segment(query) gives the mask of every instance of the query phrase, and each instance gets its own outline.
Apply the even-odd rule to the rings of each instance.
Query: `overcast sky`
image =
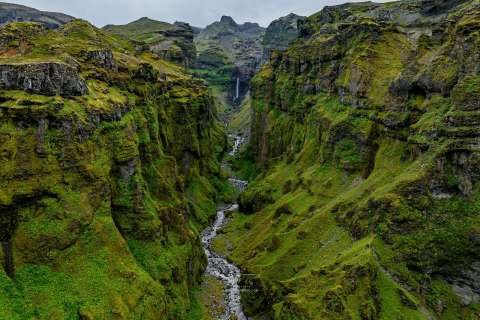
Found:
[[[219,19],[223,15],[230,15],[238,22],[250,21],[259,23],[263,26],[267,26],[271,21],[292,12],[303,15],[310,15],[320,10],[326,5],[332,5],[347,2],[340,0],[10,0],[2,0],[6,2],[14,2],[47,11],[55,11],[69,14],[76,17],[85,19],[100,27],[109,24],[124,24],[145,16],[154,19],[169,22],[184,21],[196,26],[203,27],[208,24]]]

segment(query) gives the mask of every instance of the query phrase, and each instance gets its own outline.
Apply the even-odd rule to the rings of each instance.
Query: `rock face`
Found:
[[[240,103],[249,89],[249,81],[259,69],[263,52],[262,40],[266,30],[255,23],[245,23],[239,26],[231,17],[223,16],[220,21],[215,22],[204,29],[195,37],[195,43],[197,47],[198,55],[197,67],[206,70],[210,70],[215,73],[216,78],[210,80],[216,84],[220,84],[228,88],[229,100],[234,103]]]
[[[51,29],[57,28],[60,26],[73,20],[75,18],[61,13],[57,13],[40,11],[35,9],[20,5],[0,2],[0,25],[12,22],[37,22],[42,24]]]
[[[227,233],[231,243],[243,239],[229,257],[243,270],[245,288],[243,299],[247,317],[259,314],[269,319],[447,319],[479,319],[478,274],[480,227],[480,166],[478,97],[480,85],[480,3],[476,1],[409,1],[380,4],[365,2],[329,7],[299,23],[300,38],[283,52],[273,51],[269,61],[252,81],[253,120],[251,145],[256,166],[262,173],[241,196],[240,205],[245,214],[234,220]]]
[[[273,50],[283,50],[287,49],[290,44],[299,37],[298,22],[306,19],[306,17],[301,16],[291,13],[272,22],[267,28],[263,39],[264,53],[263,59],[267,62],[269,59],[270,55]]]
[[[76,20],[54,30],[32,33],[32,23],[15,23],[0,28],[0,35],[7,34],[6,28],[24,36],[23,42],[11,41],[0,52],[0,319],[187,319],[191,307],[191,288],[199,284],[207,261],[201,245],[199,233],[215,215],[218,189],[223,187],[219,161],[226,146],[226,136],[215,114],[214,100],[204,82],[181,72],[178,67],[147,54],[139,55],[127,45],[84,21]]]
[[[196,59],[196,53],[195,46],[193,42],[194,32],[192,28],[189,24],[182,22],[177,22],[171,24],[150,19],[145,17],[125,25],[108,25],[103,28],[104,30],[136,41],[137,46],[139,51],[149,51],[155,54],[160,58],[182,64],[188,67],[194,66]]]
[[[89,51],[87,55],[88,55],[88,60],[92,62],[97,66],[103,68],[113,71],[117,71],[117,66],[115,61],[113,55],[112,51],[109,49],[105,49],[101,50],[97,50]]]
[[[32,93],[48,95],[74,96],[83,95],[88,93],[88,89],[84,81],[72,67],[61,63],[34,63],[30,64],[0,64],[0,89],[7,90],[21,90]]]

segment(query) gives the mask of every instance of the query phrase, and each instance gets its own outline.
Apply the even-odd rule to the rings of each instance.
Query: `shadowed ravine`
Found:
[[[214,252],[212,245],[213,240],[217,237],[217,231],[227,224],[226,213],[234,211],[238,209],[238,203],[224,205],[218,210],[216,219],[213,225],[204,231],[202,237],[202,241],[208,260],[208,265],[205,273],[218,279],[224,284],[225,291],[224,300],[226,311],[218,320],[229,320],[233,314],[240,320],[247,320],[242,310],[239,284],[241,276],[240,269],[223,257]],[[237,153],[244,139],[236,135],[234,138],[235,142],[232,152],[230,153],[231,157]],[[243,191],[248,182],[231,178],[230,181],[239,191]]]

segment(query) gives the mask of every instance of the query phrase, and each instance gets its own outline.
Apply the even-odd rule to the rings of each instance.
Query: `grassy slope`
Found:
[[[237,133],[247,133],[251,124],[251,112],[252,114],[251,105],[251,97],[248,95],[244,100],[238,110],[234,115],[231,120],[229,124],[230,129]]]
[[[110,33],[139,41],[143,41],[147,43],[151,43],[156,41],[163,40],[162,35],[155,33],[167,29],[174,27],[171,24],[146,18],[142,18],[138,20],[125,25],[107,25],[102,29]]]

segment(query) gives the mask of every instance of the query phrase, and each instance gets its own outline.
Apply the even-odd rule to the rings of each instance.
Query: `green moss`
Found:
[[[2,268],[0,275],[0,317],[8,319],[46,318],[71,319],[83,318],[184,319],[192,308],[192,288],[199,285],[206,262],[198,234],[213,217],[216,211],[216,201],[234,195],[220,174],[220,160],[226,146],[226,134],[216,117],[213,97],[203,82],[183,72],[181,67],[155,58],[147,53],[137,57],[128,42],[99,30],[83,21],[75,21],[57,30],[28,34],[29,47],[24,54],[0,59],[6,63],[55,60],[78,64],[89,88],[88,95],[68,98],[33,95],[19,91],[3,90],[0,94],[0,204],[3,217],[0,221],[1,234],[12,245],[15,280],[8,278]],[[111,72],[92,63],[85,55],[90,49],[113,49],[118,72]],[[162,81],[150,82],[130,76],[145,63],[151,64],[153,73],[163,76]],[[7,255],[0,248],[1,262]]]
[[[475,128],[477,121],[476,78],[459,71],[474,68],[465,58],[473,59],[476,50],[465,49],[478,43],[478,33],[473,26],[478,10],[468,4],[452,9],[451,29],[442,40],[424,35],[419,39],[401,30],[410,23],[399,15],[388,24],[371,13],[380,10],[395,12],[409,9],[399,2],[378,6],[370,3],[348,4],[323,10],[299,25],[301,36],[286,52],[276,53],[252,81],[252,127],[251,150],[256,168],[261,170],[240,197],[240,210],[226,229],[226,236],[233,249],[229,257],[244,270],[246,284],[252,289],[243,293],[244,308],[248,314],[273,319],[468,319],[478,317],[477,305],[463,306],[445,278],[467,269],[479,257],[473,251],[478,238],[478,175],[471,170],[478,165]],[[240,156],[237,169],[245,169]]]
[[[241,133],[245,133],[250,129],[249,127],[251,123],[251,112],[252,114],[251,105],[251,98],[247,97],[242,103],[238,112],[236,112],[234,116],[229,123],[229,128],[235,132]]]
[[[381,311],[378,319],[426,319],[426,316],[417,310],[418,304],[415,297],[413,296],[407,291],[401,287],[387,275],[381,271],[377,278],[377,285],[380,302]]]
[[[203,279],[201,287],[197,288],[194,293],[192,303],[193,307],[187,318],[189,320],[211,320],[225,313],[224,300],[224,288],[222,282],[215,278],[208,276]]]
[[[348,139],[344,139],[336,144],[334,155],[338,162],[340,167],[347,169],[353,168],[357,167],[362,164],[363,160],[360,153],[357,149],[356,145],[352,140]]]

